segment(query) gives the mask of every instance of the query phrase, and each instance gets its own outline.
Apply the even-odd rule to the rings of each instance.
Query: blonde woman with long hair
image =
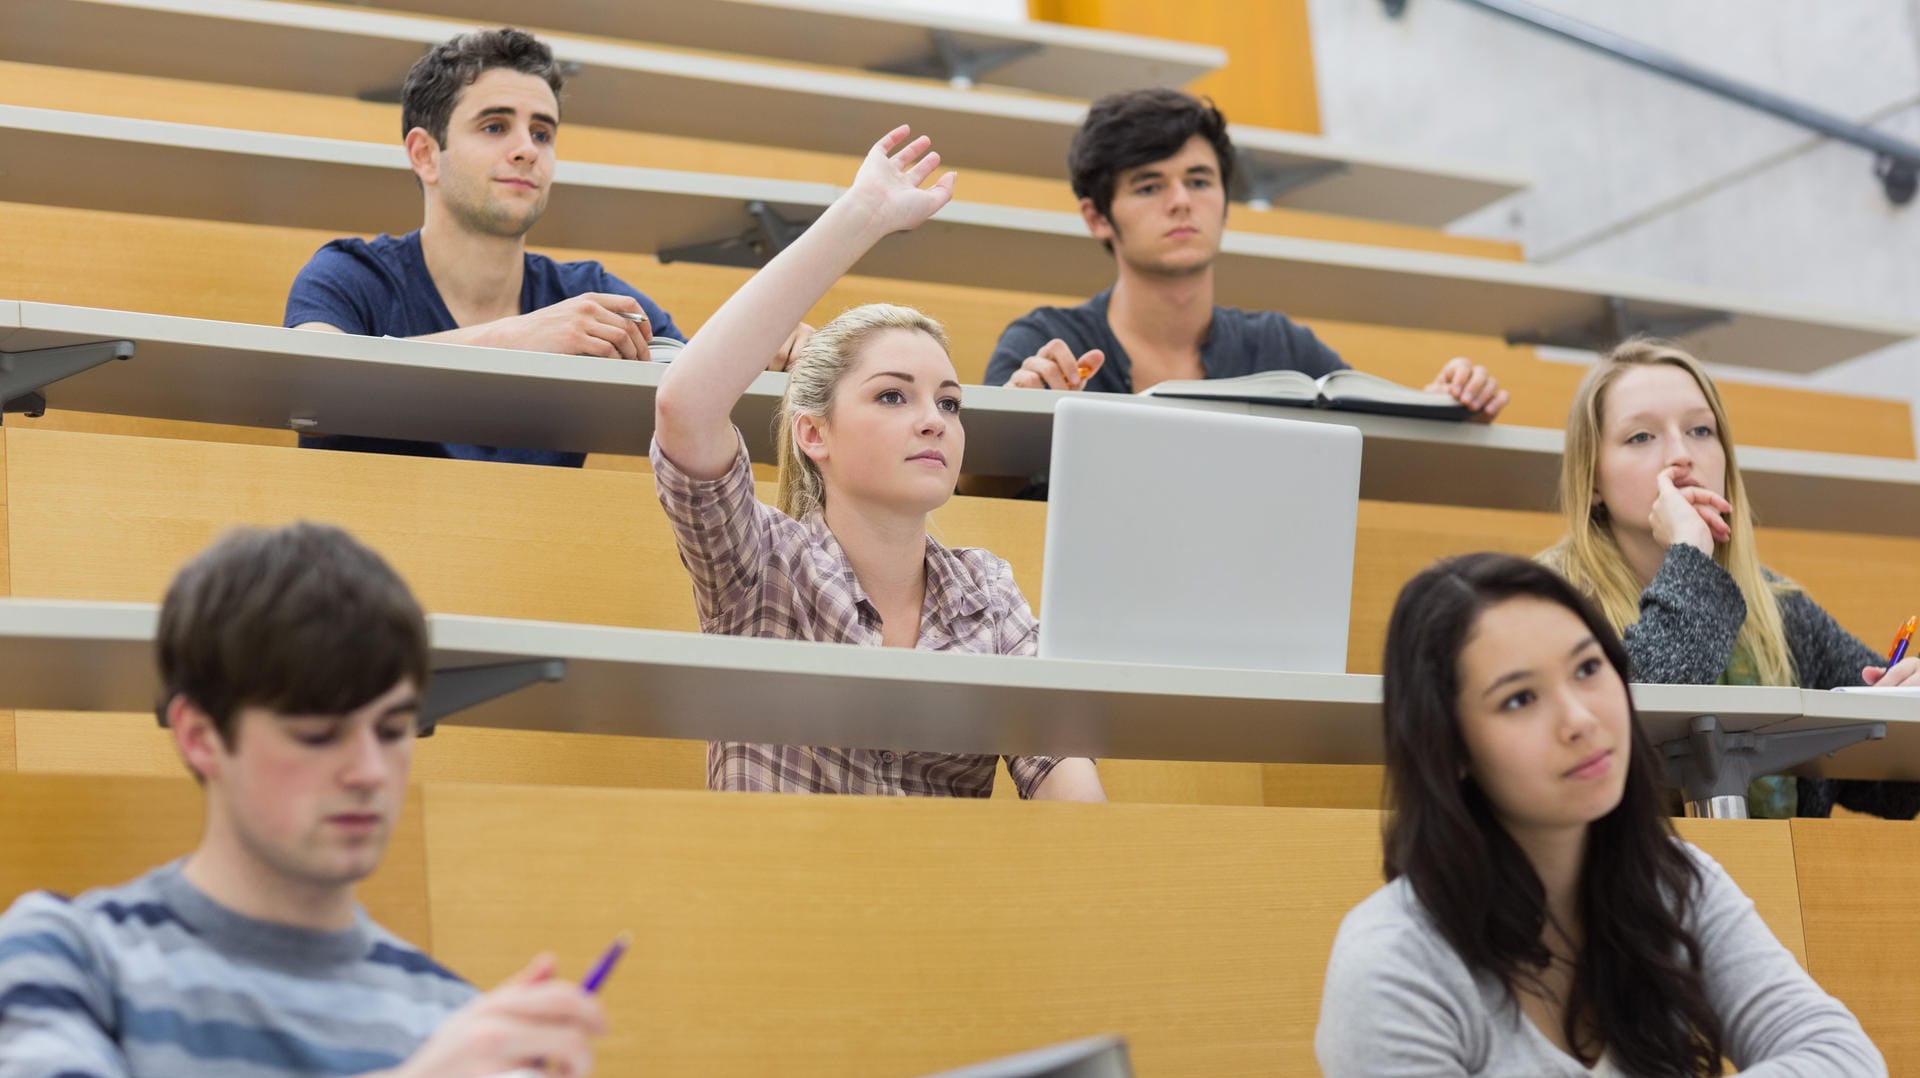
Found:
[[[1038,626],[1005,561],[981,549],[947,549],[928,535],[927,516],[952,497],[965,449],[960,386],[939,324],[908,308],[877,304],[852,309],[824,326],[797,349],[778,417],[779,507],[758,502],[743,440],[729,418],[732,408],[795,324],[880,238],[918,226],[950,200],[955,179],[950,171],[928,186],[940,157],[902,126],[871,148],[852,185],[806,232],[745,284],[700,330],[663,377],[656,398],[656,434],[651,454],[658,492],[692,580],[703,632],[950,651],[1032,654]],[[992,792],[997,758],[864,747],[829,748],[715,742],[708,747],[708,784],[715,789],[985,797]],[[1105,800],[1093,761],[1078,758],[1008,757],[1007,766],[1023,798]]]
[[[1598,363],[1580,385],[1568,417],[1559,498],[1567,529],[1565,536],[1540,557],[1593,599],[1624,636],[1635,681],[1657,683],[1795,685],[1812,689],[1865,684],[1920,685],[1920,658],[1908,658],[1888,670],[1875,650],[1845,631],[1796,584],[1763,568],[1756,550],[1751,506],[1737,465],[1733,437],[1718,391],[1698,360],[1669,342],[1639,338],[1626,341]],[[1886,816],[1911,819],[1920,808],[1920,783],[1800,782],[1799,814],[1827,815],[1833,803]]]

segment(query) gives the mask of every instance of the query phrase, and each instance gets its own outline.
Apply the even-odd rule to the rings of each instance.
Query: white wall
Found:
[[[1533,261],[1621,272],[1920,319],[1920,199],[1903,209],[1890,206],[1871,174],[1873,156],[1452,0],[1410,0],[1403,19],[1388,19],[1378,0],[1310,0],[1323,124],[1328,135],[1515,167],[1536,180],[1532,190],[1459,222],[1459,230],[1520,240]],[[1920,0],[1535,0],[1541,5],[1688,58],[1692,62],[1920,142]],[[1910,343],[1829,370],[1806,380],[1817,385],[1920,400],[1920,344]]]

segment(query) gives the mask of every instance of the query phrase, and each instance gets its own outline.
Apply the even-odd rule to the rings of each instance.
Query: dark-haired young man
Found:
[[[160,707],[183,761],[205,789],[206,827],[194,852],[126,884],[67,899],[40,891],[24,895],[0,919],[0,1076],[117,1078],[391,1075],[395,1078],[496,1074],[545,1062],[577,1076],[591,1067],[589,1041],[605,1025],[601,1009],[578,986],[552,979],[552,961],[544,955],[500,988],[483,995],[371,921],[353,898],[353,885],[377,868],[402,804],[429,662],[425,618],[406,585],[382,559],[337,529],[298,523],[285,529],[234,532],[187,565],[174,580],[162,607],[157,644],[163,691]]]
[[[288,327],[631,360],[649,360],[649,342],[656,336],[683,341],[683,333],[664,309],[593,260],[561,263],[527,250],[526,235],[543,214],[553,185],[563,77],[547,45],[522,30],[505,28],[466,33],[434,48],[413,65],[403,84],[401,121],[406,154],[424,195],[422,227],[405,235],[333,240],[317,252],[292,284],[283,323]],[[301,446],[578,467],[586,455],[540,448],[500,448],[349,436],[310,435],[301,437]],[[770,367],[780,370],[803,334],[798,330]]]
[[[1038,307],[1011,324],[1000,338],[983,380],[990,385],[1135,393],[1165,380],[1236,377],[1276,369],[1295,369],[1316,377],[1347,365],[1308,329],[1277,313],[1215,306],[1213,272],[1225,226],[1234,156],[1224,117],[1209,103],[1168,88],[1114,93],[1095,102],[1070,148],[1069,165],[1073,189],[1089,231],[1115,258],[1117,277],[1111,289],[1074,308]],[[1456,357],[1444,364],[1427,390],[1447,393],[1474,410],[1472,418],[1490,422],[1509,398],[1483,366]]]

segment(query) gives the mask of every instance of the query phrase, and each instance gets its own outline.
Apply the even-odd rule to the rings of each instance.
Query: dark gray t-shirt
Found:
[[[1208,335],[1201,348],[1201,360],[1206,379],[1228,378],[1276,370],[1297,370],[1316,378],[1348,366],[1309,329],[1276,312],[1251,312],[1229,307],[1215,307]],[[1095,348],[1104,351],[1105,364],[1088,379],[1085,389],[1097,392],[1134,393],[1130,359],[1108,323],[1109,289],[1076,307],[1039,307],[1009,325],[1000,338],[983,379],[985,385],[1004,385],[1026,360],[1053,338],[1063,339],[1076,355]]]

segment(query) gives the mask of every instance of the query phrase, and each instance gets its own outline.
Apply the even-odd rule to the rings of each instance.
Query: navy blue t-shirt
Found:
[[[1348,366],[1309,329],[1274,311],[1251,312],[1232,307],[1215,307],[1206,340],[1201,344],[1201,363],[1207,379],[1236,377],[1275,370],[1296,370],[1316,378]],[[1110,289],[1076,307],[1038,307],[1006,327],[983,376],[984,385],[1005,385],[1025,360],[1054,338],[1063,339],[1076,355],[1098,348],[1104,352],[1103,366],[1087,379],[1085,390],[1096,392],[1134,393],[1130,360],[1108,321]]]
[[[447,332],[458,328],[426,267],[417,230],[399,237],[382,234],[370,242],[354,238],[335,239],[319,249],[297,276],[290,291],[283,325],[291,327],[319,321],[350,334],[404,338]],[[593,261],[559,263],[540,254],[526,253],[520,311],[525,314],[585,293],[623,294],[635,298],[650,319],[655,335],[684,341],[684,335],[664,309]],[[354,436],[301,436],[300,446],[390,454],[581,467],[586,454],[545,449],[507,448]]]

